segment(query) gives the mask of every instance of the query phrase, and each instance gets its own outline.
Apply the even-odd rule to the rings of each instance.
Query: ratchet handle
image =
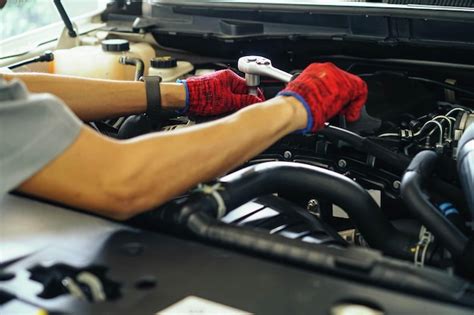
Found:
[[[289,73],[273,67],[271,61],[266,58],[258,56],[247,56],[239,59],[238,64],[238,69],[242,72],[246,74],[246,79],[249,86],[253,86],[253,81],[257,81],[253,76],[264,76],[273,78],[286,83],[290,82],[293,76]],[[260,83],[259,80],[258,78],[258,83]],[[250,80],[247,78],[250,77]]]

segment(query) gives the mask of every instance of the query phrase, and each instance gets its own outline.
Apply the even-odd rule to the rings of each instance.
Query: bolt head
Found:
[[[316,199],[312,199],[308,201],[307,206],[307,210],[310,212],[319,216],[320,214],[320,207],[319,203]]]
[[[339,160],[337,164],[338,166],[338,167],[342,168],[346,168],[347,167],[347,163],[344,159],[340,159],[342,160]]]
[[[401,183],[401,182],[397,180],[392,183],[393,188],[397,190],[400,189]]]

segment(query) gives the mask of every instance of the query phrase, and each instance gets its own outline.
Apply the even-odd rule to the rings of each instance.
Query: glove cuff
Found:
[[[313,117],[310,106],[309,105],[303,97],[299,94],[295,92],[291,91],[283,90],[276,95],[279,96],[286,96],[295,97],[304,107],[306,111],[307,115],[307,124],[306,128],[296,131],[296,133],[307,134],[311,133],[311,131],[313,127]]]
[[[188,84],[186,80],[179,80],[179,78],[176,82],[184,85],[186,95],[185,100],[185,104],[184,108],[176,111],[177,113],[181,115],[186,114],[189,110],[190,104],[189,97],[190,99]]]

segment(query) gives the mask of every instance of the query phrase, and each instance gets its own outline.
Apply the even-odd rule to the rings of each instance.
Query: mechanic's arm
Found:
[[[281,137],[296,130],[315,131],[321,128],[326,120],[342,111],[350,122],[358,118],[367,96],[367,88],[362,80],[339,69],[331,64],[312,64],[275,99],[249,107],[221,120],[168,133],[154,134],[122,142],[109,139],[84,127],[77,141],[64,153],[20,186],[20,190],[27,193],[89,210],[118,219],[124,219],[159,205],[202,182],[212,179],[237,166],[265,149]],[[250,103],[255,96],[229,93],[229,89],[240,94],[245,88],[245,82],[236,78],[231,72],[225,72],[228,79],[219,74],[201,79],[191,79],[184,82],[188,96],[187,103],[188,111],[202,114],[228,110],[229,103],[236,107]],[[217,96],[210,98],[207,89],[202,86],[214,86],[213,90]]]
[[[146,99],[145,84],[142,82],[103,80],[60,75],[37,73],[2,73],[3,79],[10,80],[16,78],[24,82],[27,86],[30,92],[37,93],[50,93],[56,96],[65,102],[72,111],[80,118],[85,121],[92,121],[141,113],[146,112]],[[163,108],[172,109],[179,109],[185,106],[185,90],[183,84],[173,83],[161,83],[162,104]]]
[[[76,142],[64,153],[34,176],[20,186],[20,191],[85,209],[118,219],[124,219],[161,204],[200,183],[214,178],[239,165],[266,148],[284,135],[306,126],[307,115],[305,110],[294,98],[279,97],[258,105],[249,107],[221,120],[169,133],[157,133],[127,141],[119,142],[100,135],[85,126]]]

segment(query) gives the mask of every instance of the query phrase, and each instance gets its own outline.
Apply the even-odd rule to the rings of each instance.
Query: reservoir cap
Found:
[[[177,59],[174,58],[169,56],[165,56],[161,57],[158,57],[151,59],[151,66],[154,68],[160,68],[162,69],[173,68],[177,67]]]
[[[107,40],[103,40],[102,43],[102,50],[108,52],[118,52],[129,51],[130,49],[130,45],[128,40],[118,39],[109,39]]]

